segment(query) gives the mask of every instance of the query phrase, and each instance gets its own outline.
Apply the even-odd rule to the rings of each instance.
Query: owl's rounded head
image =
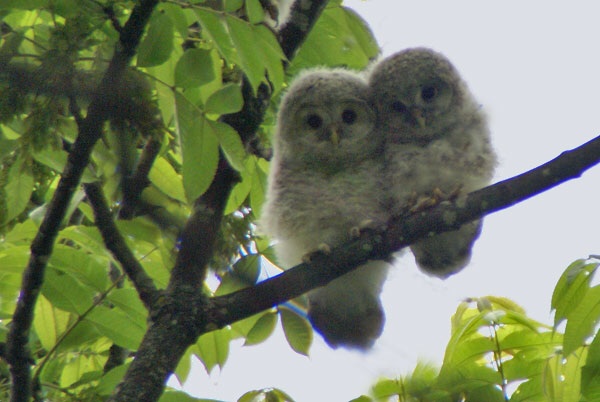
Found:
[[[305,72],[294,81],[282,99],[280,106],[274,152],[284,161],[316,165],[329,169],[341,168],[345,164],[354,163],[360,160],[370,158],[381,146],[384,138],[378,138],[373,135],[376,119],[374,111],[369,101],[369,89],[364,79],[356,73],[341,69],[328,70],[318,69]]]
[[[378,124],[392,142],[403,143],[414,143],[424,145],[441,136],[462,118],[460,111],[465,102],[469,102],[467,89],[459,74],[446,57],[432,50],[424,48],[412,48],[397,53],[381,61],[372,70],[369,81],[376,109],[379,117]]]

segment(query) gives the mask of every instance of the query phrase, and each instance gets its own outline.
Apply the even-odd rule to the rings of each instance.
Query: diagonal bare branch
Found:
[[[377,259],[386,259],[393,253],[432,233],[441,233],[457,229],[463,224],[509,207],[550,189],[572,179],[578,178],[587,170],[600,162],[600,136],[575,149],[563,152],[560,156],[542,165],[522,174],[487,187],[469,194],[465,200],[459,200],[452,203],[443,203],[431,209],[410,215],[393,218],[385,231],[371,231],[363,233],[359,239],[335,248],[329,255],[316,254],[310,264],[302,264],[254,286],[223,296],[212,298],[205,317],[198,316],[198,320],[202,323],[203,333],[225,326],[299,296],[317,287],[322,286],[370,260]]]
[[[107,248],[121,265],[128,277],[134,285],[142,301],[148,310],[150,310],[159,293],[152,280],[146,273],[144,269],[128,247],[124,239],[114,223],[113,217],[105,200],[102,189],[99,183],[84,184],[85,192],[92,206],[94,213],[96,226],[100,232]]]

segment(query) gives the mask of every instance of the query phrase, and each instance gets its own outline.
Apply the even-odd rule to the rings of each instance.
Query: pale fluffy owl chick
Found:
[[[295,80],[281,101],[276,131],[273,142],[273,156],[269,178],[267,197],[259,227],[278,242],[275,249],[280,263],[286,269],[301,263],[304,256],[321,248],[323,244],[333,247],[351,240],[351,231],[367,221],[374,225],[384,224],[389,216],[384,208],[385,196],[381,187],[383,175],[383,137],[375,135],[376,116],[369,101],[367,84],[361,76],[345,70],[309,70]],[[373,261],[309,293],[308,315],[312,324],[332,347],[342,346],[362,349],[370,347],[383,331],[384,315],[379,298],[389,265],[382,261]]]
[[[385,137],[385,174],[388,184],[394,213],[400,213],[417,208],[424,199],[434,200],[455,195],[462,195],[488,185],[491,181],[496,163],[496,156],[491,144],[490,135],[484,114],[455,68],[444,56],[429,49],[415,48],[399,52],[383,60],[374,66],[370,74],[369,83],[378,115],[377,131],[379,136]],[[419,267],[428,274],[445,278],[461,270],[470,261],[472,245],[481,233],[482,221],[476,221],[464,225],[458,230],[429,237],[414,243],[411,248]]]

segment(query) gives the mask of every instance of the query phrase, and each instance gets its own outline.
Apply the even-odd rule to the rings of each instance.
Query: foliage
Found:
[[[301,69],[319,65],[342,65],[362,69],[379,50],[367,26],[359,17],[336,1],[330,2],[310,37],[285,72],[286,60],[269,17],[258,0],[226,2],[223,10],[215,2],[170,0],[159,3],[150,20],[133,65],[124,76],[101,141],[94,148],[82,182],[99,182],[116,218],[120,233],[157,288],[166,288],[176,255],[178,235],[193,208],[194,201],[207,190],[216,172],[220,151],[241,178],[230,195],[212,264],[216,285],[203,291],[219,296],[253,284],[265,276],[263,266],[274,259],[267,239],[256,237],[253,224],[263,202],[268,164],[260,150],[246,149],[235,129],[221,120],[220,116],[239,111],[243,105],[241,77],[246,76],[254,92],[264,83],[273,91],[271,105],[257,134],[263,150],[268,148],[279,96],[291,77]],[[29,246],[52,199],[78,131],[78,120],[83,118],[118,43],[120,31],[130,15],[135,2],[110,0],[33,0],[1,2],[0,83],[0,268],[0,341],[4,343],[30,253]],[[35,311],[32,333],[33,375],[38,394],[49,400],[100,400],[111,394],[125,371],[147,328],[147,311],[94,224],[94,214],[84,191],[80,189],[71,203],[49,263]],[[248,346],[267,340],[280,320],[291,348],[308,355],[313,333],[300,308],[276,308],[200,337],[181,362],[175,375],[183,382],[187,377],[192,356],[199,358],[208,372],[227,361],[230,341],[242,337]],[[250,393],[241,399],[250,400],[291,400],[284,392],[273,390]],[[193,400],[179,393],[169,392],[161,400]],[[124,360],[115,366],[111,363],[115,347],[123,352]],[[1,361],[0,388],[8,381],[7,365]],[[141,181],[138,176],[147,157],[152,161]]]
[[[372,397],[363,396],[356,401],[385,401],[389,400],[442,402],[459,401],[594,401],[600,399],[600,332],[597,327],[600,317],[598,292],[600,285],[591,286],[592,277],[600,264],[594,260],[577,260],[569,266],[559,280],[552,299],[552,308],[555,313],[554,327],[542,324],[526,316],[522,308],[505,298],[489,297],[468,300],[461,303],[452,319],[452,331],[441,368],[426,364],[418,364],[412,374],[396,379],[380,379],[371,390]],[[562,321],[566,321],[565,331],[560,330]]]

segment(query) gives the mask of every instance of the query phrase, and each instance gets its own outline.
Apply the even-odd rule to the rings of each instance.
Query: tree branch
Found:
[[[135,286],[140,298],[148,310],[150,310],[159,294],[151,278],[147,275],[142,266],[130,250],[121,234],[115,226],[112,215],[105,200],[101,186],[97,183],[91,183],[89,184],[84,184],[84,189],[94,211],[95,221],[96,226],[100,232],[107,248],[121,265],[124,271]]]
[[[522,174],[469,194],[465,200],[443,203],[426,211],[419,212],[408,216],[393,217],[385,231],[366,231],[356,240],[333,249],[331,254],[316,253],[309,263],[301,264],[253,287],[240,290],[230,294],[209,299],[208,310],[197,317],[205,333],[243,319],[301,295],[317,287],[324,285],[370,260],[379,259],[386,259],[393,253],[432,233],[437,234],[458,229],[463,224],[509,207],[572,179],[580,177],[585,171],[600,162],[600,136],[577,148],[563,153],[549,162]]]
[[[158,0],[141,0],[134,9],[120,36],[120,41],[104,76],[89,106],[87,115],[79,127],[79,133],[70,153],[63,173],[48,209],[37,234],[31,245],[31,255],[23,276],[21,290],[7,339],[7,359],[9,363],[12,381],[11,388],[11,402],[28,402],[31,394],[31,379],[28,343],[35,305],[42,285],[47,262],[52,252],[56,237],[74,192],[80,181],[94,145],[101,135],[104,122],[108,119],[114,92],[115,94],[121,78],[135,51],[145,27]]]

